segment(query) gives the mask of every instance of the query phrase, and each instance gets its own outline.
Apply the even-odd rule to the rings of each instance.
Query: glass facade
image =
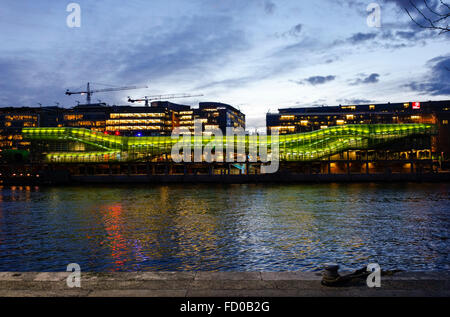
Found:
[[[409,151],[413,149],[425,149],[430,152],[430,138],[437,133],[437,125],[417,123],[413,124],[377,124],[343,125],[326,128],[310,132],[281,135],[277,137],[271,135],[257,138],[249,135],[217,138],[205,133],[199,143],[194,136],[185,137],[186,147],[193,151],[197,148],[202,150],[213,142],[223,146],[222,153],[226,152],[227,143],[236,149],[240,147],[245,149],[245,161],[254,153],[253,149],[261,147],[268,148],[269,154],[273,146],[279,147],[280,161],[309,161],[326,159],[350,150],[367,150],[376,149],[381,147],[394,148],[400,144],[398,151]],[[61,163],[100,162],[118,162],[163,161],[171,160],[170,154],[174,145],[183,139],[168,136],[133,137],[116,136],[80,128],[24,128],[22,132],[24,139],[33,142],[33,154],[47,162]]]
[[[270,133],[273,128],[277,129],[280,134],[289,134],[320,130],[330,127],[357,124],[435,124],[438,128],[438,132],[432,141],[432,151],[438,154],[445,160],[450,160],[450,131],[448,123],[450,116],[450,100],[444,100],[442,101],[410,102],[357,105],[320,106],[297,108],[284,108],[278,109],[278,113],[268,113],[266,117],[267,132]]]

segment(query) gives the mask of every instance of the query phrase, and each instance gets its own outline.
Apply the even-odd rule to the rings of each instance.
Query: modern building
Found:
[[[201,102],[199,105],[199,109],[196,109],[196,114],[199,119],[204,120],[204,129],[206,130],[219,128],[224,133],[226,133],[227,128],[241,128],[245,130],[245,115],[237,109],[229,105],[221,103],[213,102]]]
[[[82,128],[111,135],[122,136],[169,136],[175,127],[185,127],[193,132],[195,119],[201,120],[204,131],[215,127],[220,128],[224,134],[227,127],[240,127],[245,128],[245,115],[230,105],[212,102],[200,103],[199,108],[193,108],[188,105],[178,104],[166,101],[156,101],[151,103],[151,107],[117,106],[110,106],[104,103],[78,105],[72,108],[46,107],[34,108],[30,107],[22,108],[9,107],[0,109],[0,149],[29,150],[30,142],[23,140],[21,132],[22,128],[31,127],[59,127]]]
[[[350,166],[350,162],[360,170],[369,168],[369,162],[382,161],[397,162],[401,167],[419,162],[426,163],[428,168],[432,167],[430,138],[436,134],[436,124],[368,124],[338,126],[310,132],[282,135],[270,142],[270,152],[274,146],[278,148],[279,160],[283,162],[320,162],[328,164],[330,170],[337,163]],[[25,128],[22,132],[25,138],[33,142],[34,148],[34,157],[37,161],[51,163],[109,163],[132,162],[165,162],[170,163],[173,145],[178,141],[169,136],[143,137],[131,137],[111,135],[79,128]],[[259,162],[258,155],[254,160],[250,160],[251,149],[256,147],[261,142],[248,135],[242,140],[245,150],[244,161]],[[190,140],[191,146],[185,147],[191,151],[195,148],[195,139],[193,136]],[[225,135],[222,140],[223,152],[227,143]],[[208,142],[203,140],[201,146],[207,146]],[[188,156],[193,156],[192,151]]]
[[[28,150],[31,143],[23,139],[21,132],[23,128],[44,126],[49,127],[63,127],[62,117],[63,113],[61,108],[55,107],[38,107],[40,108],[24,107],[19,108],[13,107],[7,107],[5,108],[0,108],[0,149],[5,150]]]
[[[179,126],[181,113],[191,110],[190,106],[176,104],[169,102],[153,102],[150,107],[118,106],[110,107],[109,117],[106,122],[106,133],[109,134],[129,136],[151,136],[170,135],[172,131],[175,127]]]
[[[442,101],[412,102],[357,105],[347,105],[315,107],[293,108],[287,108],[279,109],[278,113],[268,113],[266,117],[266,125],[269,134],[273,128],[278,130],[280,134],[288,134],[312,131],[334,126],[339,126],[351,124],[404,124],[413,123],[434,124],[438,126],[438,135],[433,138],[433,152],[441,156],[445,159],[450,159],[450,141],[449,139],[450,131],[448,123],[450,119],[450,100]]]
[[[64,111],[64,115],[63,126],[68,127],[85,128],[93,131],[104,132],[106,128],[106,122],[109,118],[110,108],[107,104],[103,103],[93,104],[79,105],[72,108]],[[43,128],[47,126],[42,125]]]

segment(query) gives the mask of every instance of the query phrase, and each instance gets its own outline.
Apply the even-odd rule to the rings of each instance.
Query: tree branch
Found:
[[[438,25],[436,24],[444,22],[450,15],[450,12],[444,13],[438,13],[433,9],[429,5],[426,0],[423,1],[427,9],[438,18],[433,21],[430,17],[429,17],[424,14],[415,4],[412,0],[409,1],[412,7],[427,21],[429,25],[425,25],[420,23],[414,19],[408,9],[404,8],[411,20],[417,25],[422,28],[436,30],[440,30],[439,34],[445,33],[450,31],[448,24],[446,26]],[[441,4],[450,9],[449,5],[440,0]]]

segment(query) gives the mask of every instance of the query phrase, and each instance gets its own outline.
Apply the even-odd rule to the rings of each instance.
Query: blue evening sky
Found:
[[[57,102],[66,107],[76,105],[76,100],[84,102],[84,96],[64,96],[65,89],[80,89],[89,81],[117,86],[148,85],[149,89],[94,94],[93,101],[101,100],[113,104],[126,104],[127,96],[140,97],[147,95],[180,93],[203,94],[204,97],[173,101],[194,105],[201,101],[220,101],[239,107],[246,114],[249,127],[264,127],[266,113],[283,107],[450,99],[450,54],[449,35],[419,28],[409,18],[403,8],[411,8],[408,0],[328,0],[312,1],[290,0],[114,0],[42,1],[17,0],[0,2],[0,106],[35,106],[39,103],[52,106]],[[68,28],[66,7],[73,1],[81,6],[81,28]],[[366,22],[369,13],[365,10],[371,1],[381,6],[381,28],[369,27]],[[440,12],[445,9],[439,0],[429,0],[430,6]],[[415,0],[419,8],[424,8],[423,0]],[[107,88],[97,83],[93,88]]]

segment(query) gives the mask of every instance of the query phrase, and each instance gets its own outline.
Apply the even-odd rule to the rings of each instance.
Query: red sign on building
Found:
[[[420,102],[413,102],[412,105],[412,109],[420,109]]]

